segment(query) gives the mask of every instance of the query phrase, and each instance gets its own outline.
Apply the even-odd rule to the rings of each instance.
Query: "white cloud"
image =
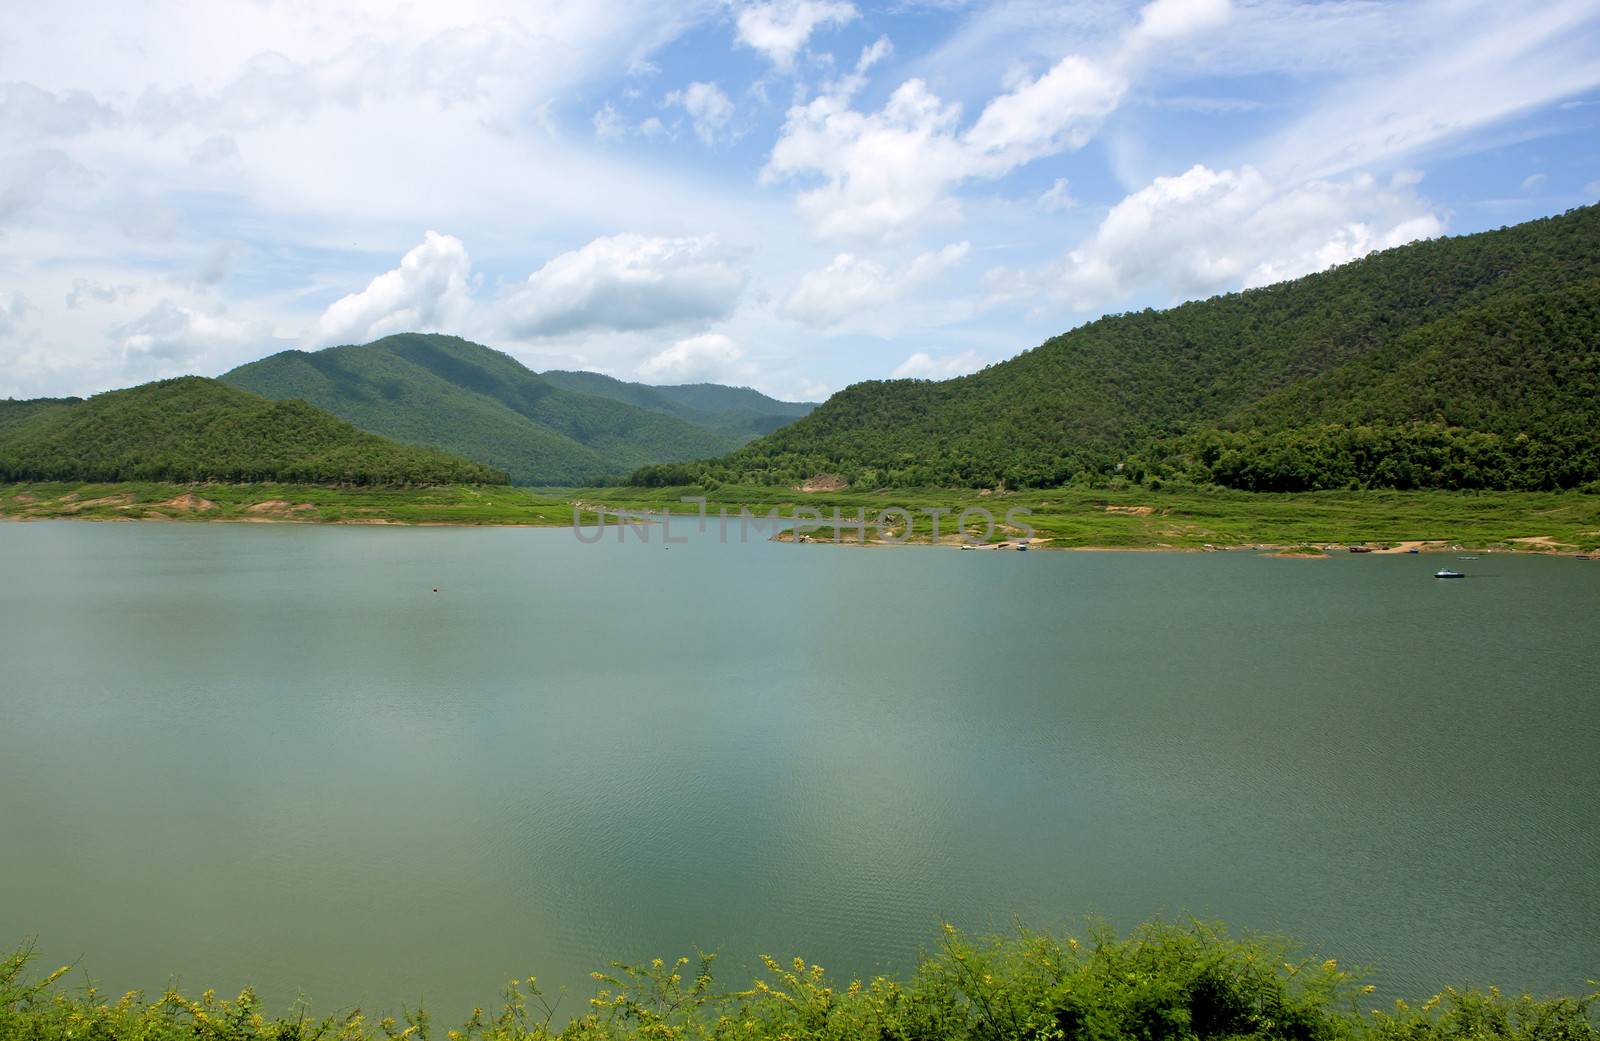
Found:
[[[238,158],[239,152],[237,141],[229,134],[214,134],[204,139],[191,149],[189,153],[191,161],[195,164],[204,166],[221,163]]]
[[[734,104],[714,82],[691,82],[683,91],[672,92],[665,100],[666,105],[681,105],[689,116],[696,133],[704,144],[712,146],[717,136],[730,120],[734,112]]]
[[[121,114],[86,91],[72,90],[56,93],[26,82],[7,82],[0,85],[0,135],[31,141],[44,137],[65,137],[77,135],[99,127],[114,126],[121,122]]]
[[[1402,159],[1449,145],[1470,131],[1600,85],[1600,63],[1594,59],[1593,34],[1600,25],[1600,9],[1590,0],[1554,0],[1534,5],[1509,5],[1493,0],[1453,0],[1449,3],[1406,5],[1383,13],[1382,33],[1403,43],[1408,53],[1393,56],[1384,66],[1341,84],[1269,144],[1271,159],[1260,164],[1281,180],[1324,177]]]
[[[743,365],[744,351],[729,336],[719,333],[709,333],[679,340],[666,349],[650,357],[638,366],[637,374],[640,379],[663,384],[675,384],[701,382],[737,382],[747,377],[748,369]]]
[[[814,31],[820,28],[846,24],[860,15],[853,4],[839,0],[771,0],[749,4],[740,11],[736,20],[738,41],[765,54],[780,69],[788,70],[793,66],[794,60]]]
[[[1523,179],[1520,185],[1522,192],[1530,194],[1535,193],[1544,188],[1550,178],[1544,173],[1535,173]]]
[[[504,300],[504,323],[515,336],[552,336],[592,330],[629,331],[701,323],[728,315],[745,287],[745,275],[732,266],[715,236],[668,238],[626,234],[595,239],[582,248],[553,257]]]
[[[32,307],[20,291],[12,291],[7,298],[0,298],[0,339],[6,338],[13,334],[19,327],[21,320]]]
[[[111,331],[121,374],[135,380],[149,380],[187,374],[202,370],[220,371],[240,362],[269,352],[275,344],[269,326],[260,322],[241,321],[219,312],[209,312],[169,299],[163,299],[145,313]]]
[[[455,331],[471,309],[470,261],[463,243],[456,237],[426,231],[423,242],[406,253],[399,266],[374,278],[364,290],[345,296],[327,308],[317,322],[311,341],[320,345],[366,342],[393,333],[411,331]]]
[[[965,180],[998,178],[1035,159],[1081,147],[1123,99],[1133,70],[1148,59],[1153,45],[1174,43],[1180,35],[1212,28],[1228,13],[1227,0],[1157,0],[1108,57],[1095,59],[1069,54],[1037,78],[1021,77],[1009,91],[989,101],[972,125],[963,130],[961,105],[942,101],[920,77],[904,81],[879,112],[864,113],[852,107],[853,95],[862,87],[866,53],[856,73],[807,103],[793,106],[761,177],[768,183],[784,180],[822,183],[799,192],[798,205],[820,238],[900,238],[928,221],[952,217],[958,209],[950,191]]]
[[[0,221],[11,221],[51,201],[80,198],[97,184],[100,178],[61,149],[49,148],[0,155]]]
[[[969,243],[961,242],[938,251],[921,254],[900,270],[892,271],[870,259],[846,253],[840,254],[825,268],[806,274],[781,307],[781,311],[787,317],[816,328],[832,327],[891,303],[963,261],[969,252]]]
[[[892,371],[893,378],[909,378],[942,380],[971,373],[982,367],[982,362],[975,351],[968,350],[954,355],[935,356],[923,351],[914,352]]]
[[[66,308],[77,309],[89,302],[112,303],[133,293],[136,287],[130,285],[106,285],[91,279],[76,276],[72,283],[72,287],[63,298]]]
[[[595,136],[601,140],[619,140],[626,136],[626,122],[612,103],[608,102],[595,112],[592,120]]]
[[[1289,279],[1352,260],[1369,252],[1444,233],[1444,224],[1414,192],[1415,178],[1403,175],[1383,184],[1365,173],[1342,181],[1315,180],[1281,189],[1252,167],[1217,171],[1198,164],[1179,176],[1160,178],[1114,205],[1091,239],[1069,254],[1056,290],[1081,310],[1103,310],[1139,291],[1154,291],[1175,301]]]
[[[1230,13],[1229,0],[1155,0],[1143,7],[1133,38],[1137,44],[1177,40],[1216,26],[1226,21]]]
[[[1057,178],[1048,189],[1039,196],[1037,204],[1040,209],[1048,213],[1054,213],[1072,209],[1078,205],[1077,200],[1071,195],[1068,179],[1064,178]]]

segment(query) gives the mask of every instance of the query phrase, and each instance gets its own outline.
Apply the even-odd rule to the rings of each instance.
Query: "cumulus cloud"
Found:
[[[49,359],[40,356],[36,343],[38,334],[23,323],[26,316],[33,308],[26,296],[19,291],[14,290],[0,296],[0,397],[35,396],[40,375],[49,367]]]
[[[461,323],[471,308],[470,260],[464,245],[458,238],[427,230],[423,242],[405,254],[399,266],[372,279],[364,290],[347,295],[327,308],[317,322],[311,339],[318,344],[364,342],[396,332],[449,330]]]
[[[1202,30],[1214,27],[1226,21],[1230,12],[1229,0],[1154,0],[1141,10],[1139,21],[1131,40],[1136,45],[1181,39]]]
[[[19,326],[20,321],[31,308],[31,306],[25,296],[19,291],[12,291],[8,297],[0,298],[0,338],[9,337]]]
[[[45,137],[65,137],[80,134],[99,127],[117,125],[121,120],[121,114],[86,91],[70,90],[56,93],[26,82],[9,82],[0,85],[0,134],[30,141]]]
[[[792,67],[796,56],[816,30],[823,27],[844,25],[858,17],[859,13],[853,4],[839,0],[773,0],[747,5],[738,14],[736,21],[738,41],[759,51],[781,69],[787,70]]]
[[[0,154],[0,221],[8,221],[53,199],[80,194],[94,187],[98,179],[95,174],[60,149],[50,148],[10,154]]]
[[[64,303],[68,309],[77,309],[89,302],[112,303],[134,293],[135,286],[129,285],[112,285],[104,284],[82,277],[73,278],[71,289],[64,295]]]
[[[1178,300],[1290,279],[1354,259],[1371,252],[1444,233],[1444,224],[1414,192],[1415,176],[1401,175],[1385,183],[1363,173],[1341,181],[1315,180],[1287,187],[1276,186],[1252,166],[1217,171],[1198,164],[1179,176],[1161,177],[1114,205],[1092,237],[1068,256],[1057,290],[1081,310],[1102,309],[1139,291],[1154,290]]]
[[[215,134],[205,138],[190,150],[190,159],[195,165],[204,166],[219,164],[239,157],[238,142],[229,134]]]
[[[961,106],[940,100],[920,78],[902,83],[878,112],[863,112],[853,108],[853,96],[861,87],[870,52],[864,54],[856,72],[809,102],[793,106],[761,176],[766,183],[788,180],[816,183],[800,192],[797,203],[818,236],[828,238],[885,238],[905,235],[924,221],[954,214],[957,206],[949,192],[965,180],[998,178],[1036,159],[1081,147],[1127,94],[1131,75],[1155,45],[1171,45],[1178,37],[1214,27],[1228,12],[1227,0],[1156,0],[1110,54],[1100,59],[1068,54],[1038,78],[1023,77],[1005,93],[991,100],[971,125],[963,129]]]
[[[634,331],[707,322],[729,314],[745,286],[745,276],[730,263],[715,236],[668,238],[625,234],[595,239],[582,248],[553,257],[504,300],[504,322],[513,335],[541,337],[595,330]]]
[[[638,366],[637,372],[640,379],[666,384],[737,381],[748,374],[742,363],[745,351],[733,340],[722,333],[708,333],[679,340],[671,346],[647,359]]]
[[[963,261],[969,252],[969,243],[962,242],[947,246],[938,251],[921,254],[900,270],[891,270],[873,260],[847,253],[839,254],[826,268],[806,274],[780,308],[785,316],[810,326],[820,328],[835,326],[894,301]]]
[[[669,105],[681,105],[689,117],[697,136],[708,146],[713,144],[734,113],[734,104],[714,82],[691,82],[683,91],[671,92],[664,101]]]
[[[892,373],[893,378],[945,379],[968,374],[982,367],[982,363],[975,351],[968,350],[954,355],[935,356],[921,351],[910,354]]]
[[[236,320],[223,313],[210,312],[170,299],[163,299],[140,316],[111,330],[112,341],[120,357],[120,370],[127,379],[144,380],[192,373],[201,369],[220,370],[266,351],[275,342],[266,323]]]

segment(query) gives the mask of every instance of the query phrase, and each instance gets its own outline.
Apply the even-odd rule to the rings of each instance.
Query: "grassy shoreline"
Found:
[[[0,485],[0,520],[59,519],[427,525],[571,526],[576,512],[584,524],[594,524],[598,510],[656,512],[694,518],[699,508],[680,499],[704,495],[712,525],[724,509],[735,525],[742,508],[759,517],[775,509],[786,519],[799,510],[816,511],[803,530],[815,542],[863,542],[859,532],[833,529],[834,509],[845,522],[862,516],[868,521],[867,545],[889,541],[932,544],[934,518],[928,511],[949,511],[940,516],[941,543],[954,545],[957,515],[970,508],[989,510],[997,522],[987,541],[997,544],[1024,534],[1018,525],[1005,525],[1006,512],[1033,529],[1040,548],[1172,551],[1249,548],[1300,552],[1360,544],[1381,548],[1419,542],[1419,549],[1512,551],[1573,554],[1600,551],[1600,496],[1576,493],[1510,492],[1371,491],[1276,494],[1204,489],[1081,489],[987,493],[964,489],[879,489],[805,493],[779,487],[534,489],[460,485],[431,488],[340,488],[289,484],[34,483]],[[901,507],[913,517],[908,536],[902,515],[890,514],[885,533],[872,526],[881,510]]]

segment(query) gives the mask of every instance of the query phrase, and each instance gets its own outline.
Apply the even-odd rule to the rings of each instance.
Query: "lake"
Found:
[[[576,1015],[604,962],[717,949],[725,982],[745,985],[756,954],[803,955],[839,976],[906,969],[946,920],[976,931],[1025,924],[1079,931],[1090,914],[1123,928],[1159,915],[1219,917],[1235,928],[1287,932],[1319,955],[1374,967],[1381,997],[1425,996],[1446,982],[1577,992],[1600,966],[1600,564],[1548,558],[1354,557],[1305,562],[1247,554],[991,553],[718,542],[583,545],[567,530],[66,522],[0,525],[0,947],[36,937],[47,968],[72,959],[108,989],[256,985],[275,1008],[304,992],[318,1009],[427,1002],[442,1023],[492,1001],[512,974],[576,988],[559,1012]],[[1463,582],[1430,578],[1442,562],[1470,572]]]

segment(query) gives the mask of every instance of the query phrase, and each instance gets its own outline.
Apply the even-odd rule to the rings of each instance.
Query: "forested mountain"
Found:
[[[505,473],[433,450],[402,445],[362,431],[301,401],[273,402],[213,380],[184,377],[101,394],[86,400],[60,399],[0,403],[0,480],[122,481],[135,480],[420,485],[456,483],[507,483]]]
[[[712,463],[644,468],[633,475],[640,484],[710,479],[788,483],[822,472],[873,485],[1050,486],[1120,472],[1130,477],[1167,476],[1268,490],[1358,486],[1564,488],[1600,479],[1600,208],[1588,207],[1512,228],[1403,246],[1290,282],[1175,307],[1104,317],[975,374],[947,381],[872,381],[848,387],[799,421]]]
[[[594,372],[552,370],[540,374],[545,380],[571,391],[607,398],[676,417],[699,426],[733,432],[748,438],[768,433],[811,412],[817,405],[813,402],[787,402],[772,398],[750,388],[705,383],[657,386],[628,382]]]
[[[747,441],[754,433],[700,425],[673,414],[610,397],[578,392],[535,374],[507,354],[455,337],[430,334],[399,334],[361,346],[343,346],[312,352],[286,351],[236,369],[221,377],[225,382],[272,399],[302,399],[366,430],[408,443],[439,448],[504,470],[519,484],[583,484],[614,478],[643,463],[690,459],[725,452]]]
[[[9,399],[0,400],[0,433],[12,426],[45,412],[56,411],[77,403],[83,399],[68,397],[70,398],[46,398],[19,400]]]

